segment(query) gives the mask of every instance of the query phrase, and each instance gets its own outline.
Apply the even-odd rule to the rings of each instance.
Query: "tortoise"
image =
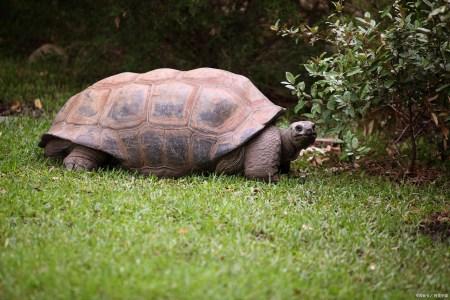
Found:
[[[197,172],[215,172],[221,174],[243,174],[248,178],[277,182],[279,173],[288,173],[290,162],[298,156],[299,151],[311,145],[316,137],[314,123],[307,121],[294,122],[286,129],[280,129],[274,126],[274,122],[285,109],[272,103],[246,77],[222,70],[209,68],[202,68],[186,71],[164,68],[140,74],[127,72],[118,74],[99,81],[69,99],[57,114],[49,131],[42,136],[39,146],[45,148],[44,155],[52,158],[61,157],[66,168],[76,170],[90,170],[109,163],[115,162],[128,169],[161,177],[177,177]]]

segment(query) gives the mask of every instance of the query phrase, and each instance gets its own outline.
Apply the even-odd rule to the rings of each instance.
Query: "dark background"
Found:
[[[300,64],[312,56],[318,55],[324,50],[321,45],[311,46],[278,36],[269,27],[279,19],[284,23],[295,25],[302,23],[315,24],[323,21],[332,8],[331,1],[321,0],[209,0],[163,0],[141,1],[99,0],[95,1],[83,0],[78,1],[46,0],[39,1],[23,0],[2,0],[0,4],[0,56],[25,61],[37,49],[46,43],[62,47],[66,58],[58,62],[61,76],[69,77],[82,85],[90,84],[102,78],[124,71],[143,72],[164,67],[184,70],[201,67],[220,68],[247,76],[274,102],[286,106],[293,105],[297,101],[279,82],[285,79],[285,71],[301,72]],[[373,4],[369,1],[347,1],[348,12],[355,14],[367,9],[376,10],[381,3]]]

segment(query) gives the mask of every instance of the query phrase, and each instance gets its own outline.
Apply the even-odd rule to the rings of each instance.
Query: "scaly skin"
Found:
[[[280,130],[274,126],[270,126],[264,130],[261,134],[254,138],[245,148],[244,171],[245,176],[250,179],[260,179],[267,182],[274,182],[278,181],[278,172],[280,163],[281,151],[281,139]]]
[[[313,144],[316,136],[315,133],[314,124],[311,122],[297,122],[292,124],[288,129],[280,129],[281,133],[282,147],[282,151],[280,159],[280,173],[289,173],[290,167],[290,162],[294,160],[298,157],[300,151],[308,147]],[[300,124],[303,130],[299,132],[294,128]]]
[[[108,156],[104,153],[90,148],[79,145],[76,145],[72,150],[69,155],[67,155],[63,162],[66,168],[70,170],[91,170],[96,168],[102,165],[106,160]]]
[[[215,168],[215,173],[220,174],[230,175],[234,174],[238,174],[242,173],[244,163],[245,147],[241,147],[227,154],[218,161]]]
[[[244,158],[236,154],[241,152],[234,151],[220,160],[216,168],[216,173],[233,174],[244,173],[247,178],[252,179],[259,179],[268,182],[274,182],[278,181],[280,173],[289,173],[290,162],[297,158],[301,150],[306,148],[314,142],[316,136],[313,122],[303,121],[305,122],[296,122],[292,124],[286,129],[280,129],[274,126],[268,127],[256,137],[244,146]]]

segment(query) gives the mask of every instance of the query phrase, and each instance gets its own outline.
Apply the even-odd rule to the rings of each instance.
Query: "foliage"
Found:
[[[332,48],[331,52],[309,60],[304,67],[314,82],[309,86],[290,73],[286,72],[286,79],[283,83],[299,100],[295,110],[312,119],[346,141],[346,158],[357,158],[361,154],[366,153],[368,149],[360,144],[356,136],[359,126],[363,124],[365,133],[371,133],[375,128],[383,131],[395,141],[401,141],[408,135],[411,141],[411,160],[410,171],[414,171],[416,155],[416,138],[421,135],[426,135],[442,142],[444,148],[448,147],[450,116],[449,112],[450,82],[450,3],[446,0],[430,1],[426,0],[408,1],[399,0],[375,17],[368,12],[362,17],[351,18],[341,13],[343,9],[342,1],[335,3],[336,13],[331,15],[324,31],[316,27],[303,26],[290,28],[276,24],[274,29],[282,35],[305,39],[312,43],[319,41],[326,41]]]

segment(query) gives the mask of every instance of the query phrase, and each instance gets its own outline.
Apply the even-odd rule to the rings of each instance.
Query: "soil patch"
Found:
[[[450,210],[445,210],[441,212],[435,212],[433,213],[423,220],[421,222],[419,225],[419,231],[424,234],[431,235],[434,239],[443,240],[450,238]]]

